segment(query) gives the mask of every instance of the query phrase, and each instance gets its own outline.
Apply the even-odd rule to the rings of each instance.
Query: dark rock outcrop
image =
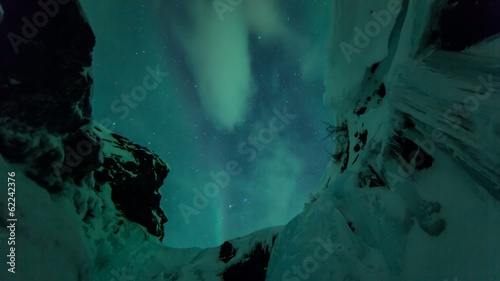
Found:
[[[224,263],[228,263],[236,254],[236,250],[233,246],[228,240],[221,245],[219,255],[219,260],[223,261]]]
[[[91,64],[91,53],[96,40],[89,25],[82,16],[79,4],[75,1],[53,1],[54,5],[52,10],[56,12],[51,17],[36,0],[27,0],[20,4],[15,1],[0,1],[5,14],[0,25],[0,62],[0,84],[2,95],[2,101],[0,108],[3,124],[8,119],[14,119],[29,126],[46,130],[50,133],[65,134],[76,130],[89,122],[91,113],[90,98],[90,88],[92,84],[92,79],[85,71]]]
[[[63,190],[64,182],[72,182],[78,185],[95,176],[98,184],[108,183],[113,187],[112,198],[116,206],[129,220],[143,225],[152,234],[162,238],[166,218],[159,206],[160,196],[158,190],[168,172],[166,164],[155,154],[121,136],[105,133],[91,125],[91,87],[93,82],[90,72],[95,37],[77,0],[24,0],[21,5],[18,1],[0,0],[3,13],[0,19],[0,154],[10,163],[23,163],[26,168],[25,173],[42,187],[55,194]],[[124,153],[132,158],[123,158]]]
[[[31,168],[27,173],[32,179],[50,191],[60,190],[56,179],[65,160],[64,145],[68,136],[73,134],[89,123],[91,115],[90,99],[92,79],[86,71],[91,65],[91,53],[96,40],[90,27],[82,16],[78,1],[56,1],[48,8],[34,0],[27,0],[21,5],[15,1],[0,1],[4,14],[0,27],[0,100],[0,153],[8,160],[15,163],[27,163]]]
[[[270,251],[267,247],[263,247],[259,242],[253,249],[251,253],[246,255],[243,260],[229,267],[223,274],[223,280],[226,281],[265,281],[267,269],[270,257]]]
[[[161,196],[158,191],[167,175],[169,170],[166,164],[156,155],[151,152],[146,148],[136,144],[126,138],[113,133],[101,126],[95,125],[95,130],[102,140],[104,149],[104,164],[94,174],[97,185],[109,184],[112,188],[112,198],[116,205],[117,209],[121,210],[126,217],[130,220],[145,226],[150,233],[163,239],[164,234],[163,224],[168,221],[163,211],[160,207]]]
[[[500,11],[500,2],[496,0],[448,0],[447,4],[444,8],[439,19],[439,27],[435,34],[439,39],[442,50],[456,51],[460,51],[482,40],[500,32],[500,18],[498,14]]]

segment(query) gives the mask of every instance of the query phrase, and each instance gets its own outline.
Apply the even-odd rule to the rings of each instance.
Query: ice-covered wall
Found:
[[[372,1],[334,0],[334,20],[330,49],[330,70],[325,79],[327,89],[323,100],[338,116],[331,128],[336,136],[334,156],[326,172],[316,200],[306,210],[287,225],[279,236],[273,249],[268,271],[268,280],[500,280],[500,270],[494,265],[500,263],[500,223],[500,175],[498,171],[500,155],[495,141],[500,135],[499,111],[500,107],[500,61],[493,51],[499,47],[495,36],[467,50],[463,49],[499,32],[498,27],[487,32],[477,31],[478,37],[464,40],[452,25],[463,26],[464,22],[450,21],[453,17],[470,21],[467,32],[487,23],[495,24],[497,20],[483,11],[500,7],[500,3],[492,1],[439,1]]]

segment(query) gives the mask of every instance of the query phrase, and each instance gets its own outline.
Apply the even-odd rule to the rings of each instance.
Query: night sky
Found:
[[[84,0],[82,4],[97,38],[94,56],[93,116],[97,122],[112,124],[110,129],[152,150],[169,164],[171,171],[162,188],[162,206],[169,220],[165,226],[165,244],[175,247],[209,247],[219,245],[225,240],[245,235],[262,228],[285,224],[301,211],[310,194],[316,191],[328,161],[332,143],[326,136],[324,121],[331,121],[331,114],[322,104],[324,68],[327,60],[326,47],[331,12],[328,1],[247,0],[234,7],[222,5],[233,1],[222,0],[218,13],[211,0],[159,1]],[[194,207],[193,198],[206,188],[213,188],[207,206]],[[228,165],[235,171],[234,175],[219,177],[229,184],[215,193],[213,174],[223,175]],[[137,90],[148,75],[154,77],[147,82],[151,87],[139,96]]]

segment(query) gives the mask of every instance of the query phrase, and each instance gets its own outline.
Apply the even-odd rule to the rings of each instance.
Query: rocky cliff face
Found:
[[[69,2],[63,5],[56,2],[57,12],[52,19],[36,1],[27,1],[24,5],[10,1],[1,1],[5,14],[0,25],[0,51],[0,82],[2,102],[0,106],[1,117],[0,122],[2,133],[0,141],[0,152],[10,161],[16,163],[29,163],[31,169],[27,171],[34,180],[51,190],[61,189],[54,178],[55,174],[51,164],[65,157],[62,143],[72,134],[89,123],[91,114],[90,101],[90,88],[93,81],[86,71],[91,65],[91,52],[95,42],[94,36],[89,26],[81,16],[77,2]]]
[[[103,164],[94,173],[97,188],[101,189],[104,184],[110,184],[112,191],[112,199],[115,203],[118,209],[121,210],[127,219],[145,226],[148,232],[162,239],[164,235],[163,224],[168,221],[163,211],[160,207],[161,196],[158,191],[167,175],[169,170],[165,163],[156,155],[152,153],[146,148],[136,144],[124,137],[113,133],[102,126],[95,124],[94,129],[99,138],[102,140],[103,148]]]
[[[67,0],[40,1],[28,0],[21,5],[14,1],[0,1],[4,14],[0,23],[0,133],[0,154],[11,163],[24,164],[26,168],[24,172],[34,181],[54,195],[63,192],[67,183],[72,182],[78,185],[94,180],[97,193],[105,183],[111,186],[114,205],[127,219],[142,225],[152,234],[162,239],[163,235],[163,225],[167,220],[159,205],[160,197],[158,190],[168,173],[168,168],[161,159],[146,148],[133,143],[124,137],[111,133],[102,126],[92,124],[90,98],[93,81],[90,72],[95,37],[83,14],[79,2]]]

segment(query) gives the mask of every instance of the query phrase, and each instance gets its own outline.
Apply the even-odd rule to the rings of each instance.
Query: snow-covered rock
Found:
[[[169,168],[157,155],[123,137],[111,133],[101,126],[92,123],[90,102],[92,79],[88,70],[91,65],[91,52],[96,41],[77,1],[54,1],[58,11],[49,24],[41,27],[25,38],[22,17],[41,11],[40,1],[27,0],[21,5],[8,1],[0,1],[5,13],[4,19],[0,24],[0,100],[0,156],[2,173],[15,172],[17,187],[11,193],[17,199],[14,216],[7,216],[6,209],[13,202],[6,196],[7,190],[0,196],[1,220],[0,236],[2,253],[8,253],[6,238],[10,236],[8,218],[17,218],[16,235],[16,276],[5,270],[0,271],[0,280],[96,280],[103,269],[121,260],[112,256],[126,245],[134,245],[134,241],[158,243],[163,236],[163,223],[167,220],[159,205],[160,197],[158,190],[167,174]],[[2,265],[12,258],[2,254]]]
[[[103,126],[95,122],[93,126],[94,132],[102,142],[103,150],[103,165],[93,173],[98,189],[108,183],[112,190],[111,198],[127,218],[129,220],[143,225],[150,233],[163,239],[164,233],[163,225],[168,221],[163,211],[160,207],[161,195],[158,190],[162,185],[169,171],[168,166],[156,155],[152,153],[146,148],[134,143],[126,138],[110,131]]]
[[[330,129],[336,136],[335,154],[328,168],[315,201],[285,227],[278,237],[271,256],[266,280],[500,280],[500,270],[494,265],[500,263],[500,170],[500,153],[497,140],[500,136],[500,59],[490,52],[499,46],[493,38],[474,45],[500,31],[500,25],[479,31],[487,22],[495,22],[499,19],[486,10],[500,7],[496,1],[401,1],[401,12],[390,19],[390,8],[383,10],[387,1],[334,0],[335,17],[330,48],[330,71],[324,80],[327,87],[324,100],[338,116]],[[360,39],[356,27],[366,27],[372,34],[362,47],[353,45],[352,53],[346,53],[345,48],[350,36]],[[388,25],[375,28],[377,20],[368,15],[387,15]],[[460,28],[476,34],[469,37],[462,35]]]

